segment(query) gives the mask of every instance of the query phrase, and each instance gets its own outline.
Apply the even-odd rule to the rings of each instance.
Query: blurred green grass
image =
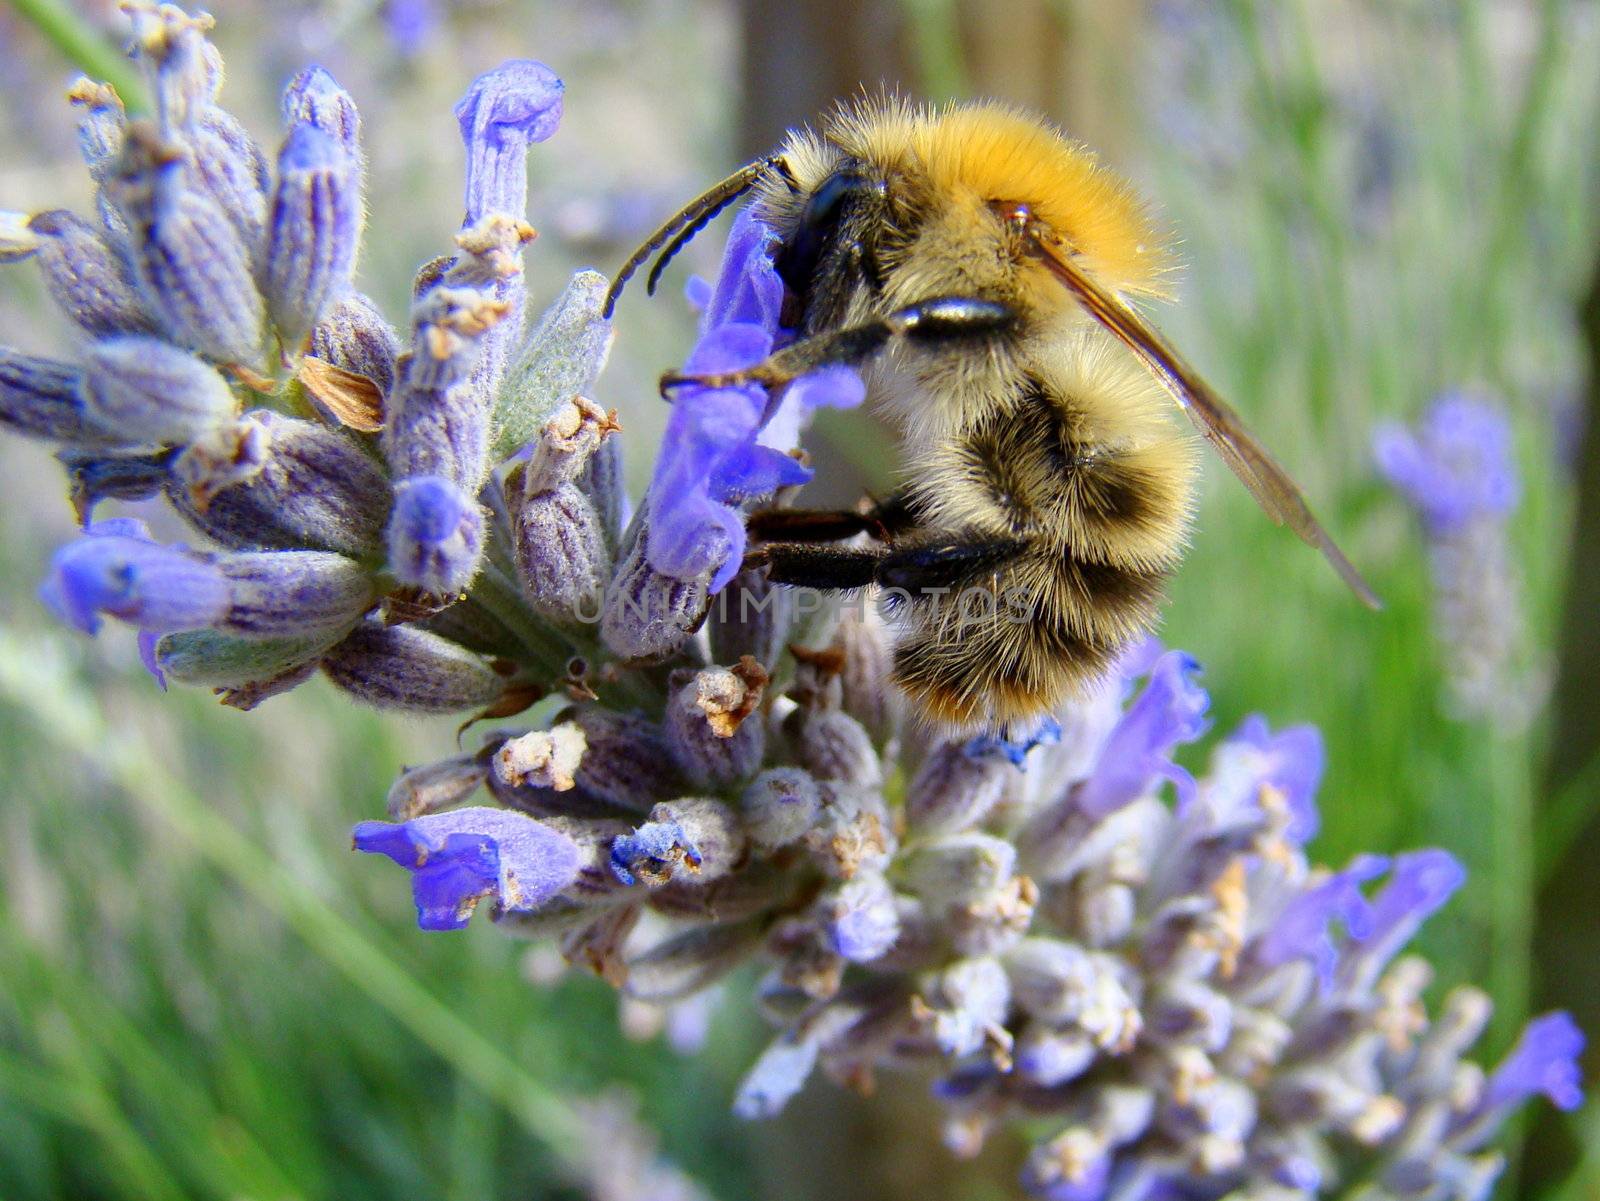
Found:
[[[1147,13],[1149,58],[1126,73],[1146,133],[1112,156],[1139,176],[1183,241],[1182,303],[1159,317],[1291,468],[1387,603],[1379,616],[1361,610],[1310,552],[1267,522],[1213,461],[1193,551],[1176,585],[1163,636],[1205,662],[1219,731],[1251,711],[1321,726],[1329,747],[1319,859],[1442,844],[1468,863],[1471,881],[1425,936],[1443,987],[1469,979],[1492,989],[1500,1010],[1489,1049],[1504,1049],[1528,1003],[1534,884],[1562,843],[1537,816],[1545,723],[1503,732],[1446,717],[1423,548],[1409,518],[1372,475],[1368,438],[1377,419],[1412,416],[1445,387],[1485,386],[1514,413],[1525,492],[1512,529],[1534,655],[1552,653],[1571,500],[1562,425],[1581,370],[1571,311],[1594,259],[1599,163],[1588,132],[1600,107],[1600,29],[1592,5],[1346,4],[1236,0],[1216,6],[1161,4]],[[393,771],[448,743],[448,729],[360,714],[317,684],[241,717],[193,693],[156,697],[118,634],[91,645],[50,628],[29,592],[66,514],[0,514],[0,763],[8,781],[0,956],[0,1197],[555,1197],[577,1194],[563,1176],[563,1099],[617,1080],[636,1086],[669,1154],[723,1199],[781,1194],[725,1111],[731,1083],[757,1042],[745,1005],[728,1005],[704,1055],[684,1059],[618,1035],[610,992],[591,981],[535,988],[522,977],[522,948],[483,928],[452,938],[418,936],[397,874],[346,853],[348,826],[377,812]],[[630,95],[611,78],[689,5],[610,7],[617,44],[577,45],[578,71],[530,38],[574,83],[568,109],[583,125],[539,183],[547,209],[566,180],[604,169],[608,115],[646,144],[634,118],[661,76],[647,70]],[[364,98],[377,145],[429,110],[436,125],[499,21],[519,30],[552,18],[546,5],[514,4],[472,11],[461,64],[439,56],[394,72],[392,109]],[[374,199],[395,230],[365,267],[386,299],[449,223],[452,192],[417,157],[396,166],[395,185],[446,200],[404,221],[408,194]],[[621,189],[711,176],[728,157],[693,140],[696,128],[731,125],[734,97],[716,93],[714,71],[686,94],[669,166],[658,157],[605,181]],[[634,436],[657,416],[645,382],[673,355],[679,318],[626,324],[608,384]],[[295,61],[293,46],[248,47],[273,18],[242,2],[221,12],[235,88],[260,100]],[[967,79],[952,5],[905,0],[932,93]],[[42,454],[0,448],[8,475],[49,510],[57,488]],[[0,274],[0,315],[15,322],[39,299],[25,271]],[[1542,1197],[1600,1197],[1600,1164],[1592,1156]],[[731,53],[722,19],[698,9],[699,57]],[[1564,829],[1583,823],[1600,799],[1600,782],[1563,797]],[[574,249],[546,239],[545,281]],[[825,429],[822,458],[846,451],[850,436]],[[364,26],[360,51],[381,65],[385,49]],[[1570,1120],[1600,1134],[1594,1103]]]

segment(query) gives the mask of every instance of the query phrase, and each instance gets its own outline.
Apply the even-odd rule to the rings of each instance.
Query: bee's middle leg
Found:
[[[707,375],[687,375],[669,372],[660,378],[661,393],[666,397],[674,387],[692,384],[714,387],[731,387],[754,383],[771,389],[824,366],[863,364],[897,339],[927,345],[982,341],[1011,334],[1017,326],[1017,313],[1005,304],[980,298],[953,296],[931,299],[905,307],[868,322],[806,336],[777,351],[763,361],[741,371]]]
[[[745,557],[745,567],[765,567],[774,582],[826,591],[849,590],[874,585],[914,596],[940,594],[980,581],[1024,549],[1021,543],[1006,540],[959,537],[929,541],[901,548],[866,547],[846,548],[798,543],[772,542],[757,548]]]

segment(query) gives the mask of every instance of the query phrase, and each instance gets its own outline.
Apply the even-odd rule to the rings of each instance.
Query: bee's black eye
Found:
[[[809,197],[795,232],[776,258],[775,268],[791,292],[803,299],[809,293],[817,267],[837,234],[847,204],[869,191],[879,190],[881,186],[855,169],[847,168],[835,172],[824,180]]]

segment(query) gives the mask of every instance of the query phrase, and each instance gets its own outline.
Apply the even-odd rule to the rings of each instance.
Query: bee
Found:
[[[1297,486],[1227,404],[1129,302],[1167,297],[1172,261],[1165,239],[1131,186],[1041,118],[987,101],[931,110],[886,98],[847,103],[817,131],[793,130],[777,153],[748,164],[689,204],[633,255],[616,276],[606,312],[629,277],[654,253],[651,292],[668,260],[721,210],[746,193],[779,240],[774,266],[786,285],[785,321],[798,338],[749,370],[718,376],[663,376],[663,394],[681,384],[778,386],[823,365],[848,364],[863,370],[870,398],[899,428],[905,484],[894,496],[848,512],[772,509],[750,515],[747,566],[763,565],[775,582],[827,591],[878,587],[899,601],[893,678],[927,716],[953,727],[1003,729],[1033,724],[1101,677],[1158,616],[1164,584],[1181,559],[1193,508],[1197,462],[1194,440],[1170,420],[1174,398],[1267,513],[1319,550],[1361,600],[1377,608],[1375,596],[1313,515]]]

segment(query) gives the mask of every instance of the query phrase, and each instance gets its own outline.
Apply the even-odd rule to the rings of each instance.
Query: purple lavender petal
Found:
[[[390,569],[402,583],[434,596],[450,596],[463,592],[475,574],[482,553],[483,517],[477,502],[449,481],[436,476],[422,476],[400,481],[394,489],[394,505],[387,536]]]
[[[1585,1037],[1567,1012],[1553,1012],[1535,1019],[1529,1023],[1515,1047],[1489,1078],[1483,1101],[1484,1108],[1491,1110],[1514,1107],[1538,1093],[1544,1094],[1559,1110],[1570,1111],[1582,1104],[1581,1075],[1578,1059],[1585,1046]]]
[[[520,218],[526,213],[526,154],[529,146],[546,140],[555,133],[563,114],[563,82],[546,65],[532,60],[512,60],[478,77],[454,109],[467,150],[466,220],[469,225],[492,213],[503,213]]]
[[[1349,938],[1360,939],[1371,934],[1372,906],[1361,891],[1361,886],[1389,869],[1389,858],[1376,855],[1358,855],[1349,866],[1296,896],[1258,940],[1252,955],[1263,967],[1272,968],[1297,958],[1313,961],[1325,989],[1332,985],[1339,954],[1328,927],[1335,920],[1341,921]]]
[[[441,930],[463,928],[480,901],[492,899],[501,913],[535,909],[577,879],[581,856],[578,845],[561,833],[519,813],[485,807],[469,807],[398,823],[371,821],[358,824],[352,833],[355,850],[383,854],[413,873],[413,891],[421,929]]]
[[[162,546],[150,540],[137,521],[109,521],[97,523],[86,534],[56,551],[50,574],[40,589],[41,599],[65,621],[89,634],[98,631],[102,612],[156,633],[210,627],[227,616],[231,591],[227,579],[214,562],[178,546]]]
[[[1374,436],[1374,453],[1381,472],[1415,507],[1432,533],[1454,531],[1475,517],[1506,515],[1516,506],[1519,488],[1512,452],[1512,430],[1504,411],[1492,402],[1464,393],[1447,392],[1432,402],[1415,431],[1393,424],[1382,426]]]
[[[1198,738],[1207,726],[1204,716],[1210,699],[1194,680],[1200,669],[1198,663],[1185,653],[1173,651],[1163,655],[1151,670],[1149,682],[1109,735],[1093,774],[1083,784],[1076,799],[1080,809],[1091,817],[1104,817],[1143,795],[1158,777],[1173,779],[1181,789],[1193,786],[1187,775],[1169,760],[1174,747]]]

